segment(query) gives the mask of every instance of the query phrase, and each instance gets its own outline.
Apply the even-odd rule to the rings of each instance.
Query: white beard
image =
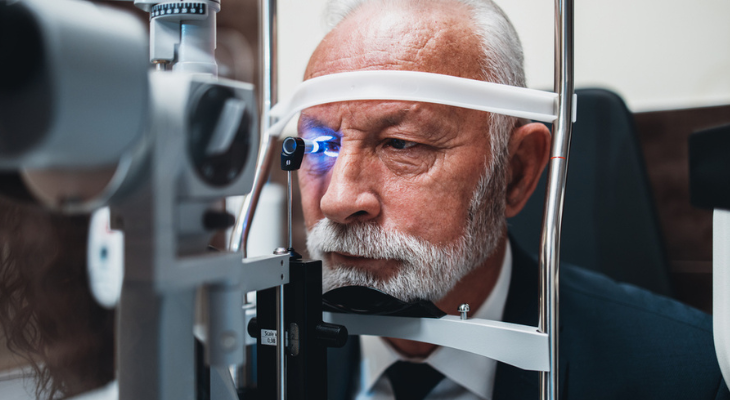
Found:
[[[464,234],[454,242],[440,247],[417,237],[393,230],[385,230],[378,225],[371,223],[340,224],[325,218],[317,222],[308,233],[307,245],[311,258],[324,260],[325,253],[338,252],[373,259],[395,260],[399,263],[396,274],[386,280],[378,278],[370,271],[344,264],[323,265],[323,288],[324,292],[340,287],[354,285],[374,288],[404,301],[425,300],[436,301],[444,297],[466,275],[482,264],[495,250],[505,230],[505,176],[502,163],[498,161],[493,164],[498,168],[487,168],[480,179],[471,201]]]

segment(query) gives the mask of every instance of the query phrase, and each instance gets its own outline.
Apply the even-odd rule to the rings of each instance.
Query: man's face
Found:
[[[467,240],[469,235],[499,236],[504,233],[502,223],[491,227],[501,232],[481,232],[485,224],[473,224],[471,233],[468,228],[479,212],[475,207],[491,209],[490,225],[504,207],[491,207],[505,200],[483,197],[503,193],[503,177],[492,179],[485,173],[492,162],[487,113],[434,104],[396,101],[357,101],[321,105],[303,111],[299,122],[299,136],[312,139],[322,136],[333,136],[341,143],[338,157],[306,156],[299,174],[306,228],[310,232],[321,221],[314,235],[310,234],[309,247],[326,265],[325,275],[336,269],[367,276],[370,283],[395,281],[405,268],[403,259],[396,250],[379,251],[384,245],[399,248],[413,247],[416,253],[438,253],[433,257],[415,260],[439,264],[418,266],[435,270],[427,279],[450,274],[449,268],[466,270],[452,276],[457,280],[476,265],[463,265],[483,262],[490,244]],[[456,2],[450,7],[440,3],[427,9],[405,10],[394,8],[386,11],[366,6],[341,23],[323,40],[310,61],[305,79],[345,71],[389,69],[431,72],[475,79],[481,79],[480,42],[472,33],[467,12]],[[328,225],[330,236],[349,235],[349,239],[334,251],[322,248],[324,225]],[[488,186],[480,199],[474,196],[480,178]],[[347,279],[329,280],[336,285],[347,284]],[[440,297],[444,290],[425,295]],[[398,286],[398,290],[413,284],[406,282]],[[376,246],[360,246],[369,240]],[[417,289],[411,297],[422,297]],[[503,222],[502,211],[496,219]],[[356,279],[350,283],[363,284]],[[416,271],[415,276],[426,276]]]

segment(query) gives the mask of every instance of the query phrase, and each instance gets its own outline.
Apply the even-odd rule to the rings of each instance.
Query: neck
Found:
[[[494,288],[500,273],[506,249],[506,235],[504,235],[492,255],[479,266],[461,279],[447,295],[435,303],[440,309],[451,315],[459,315],[458,308],[460,304],[468,304],[473,307],[470,313],[475,313],[488,297]],[[433,344],[401,339],[383,338],[403,356],[417,358],[425,358],[439,346]]]

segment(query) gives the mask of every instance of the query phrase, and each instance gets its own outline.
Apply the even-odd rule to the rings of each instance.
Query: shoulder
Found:
[[[714,350],[711,316],[673,300],[631,285],[618,283],[602,275],[566,264],[561,269],[560,311],[561,333],[561,357],[566,357],[573,390],[579,392],[590,389],[574,382],[589,381],[605,389],[608,397],[623,395],[613,390],[631,391],[631,398],[656,398],[657,393],[667,398],[715,398],[722,381]]]
[[[603,314],[619,313],[625,318],[636,318],[640,320],[659,324],[665,327],[670,326],[677,329],[696,330],[710,334],[712,333],[712,321],[710,316],[698,310],[666,297],[661,296],[635,286],[628,284],[619,283],[603,275],[568,264],[562,264],[561,269],[561,295],[567,303],[560,306],[582,309],[600,306]]]

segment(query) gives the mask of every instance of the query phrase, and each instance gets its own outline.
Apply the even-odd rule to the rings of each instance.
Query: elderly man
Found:
[[[400,101],[355,101],[320,105],[301,112],[299,135],[311,139],[325,134],[337,138],[340,147],[338,158],[308,157],[302,166],[299,176],[310,254],[325,261],[324,290],[347,285],[371,286],[404,300],[428,299],[448,313],[456,314],[458,304],[471,303],[474,317],[537,325],[537,263],[508,239],[506,219],[517,214],[532,193],[549,156],[550,134],[543,125],[500,115],[440,105]],[[620,285],[600,276],[564,265],[561,280],[561,397],[575,399],[658,398],[729,398],[713,354],[710,320],[706,315],[632,287]],[[502,11],[489,0],[335,0],[328,5],[333,28],[320,44],[308,64],[305,79],[347,71],[396,70],[422,71],[524,87],[521,47],[515,31]],[[330,367],[330,398],[396,399],[538,399],[538,373],[517,369],[479,356],[430,344],[362,336],[337,357],[349,358]],[[407,383],[413,375],[421,379],[418,383]]]

